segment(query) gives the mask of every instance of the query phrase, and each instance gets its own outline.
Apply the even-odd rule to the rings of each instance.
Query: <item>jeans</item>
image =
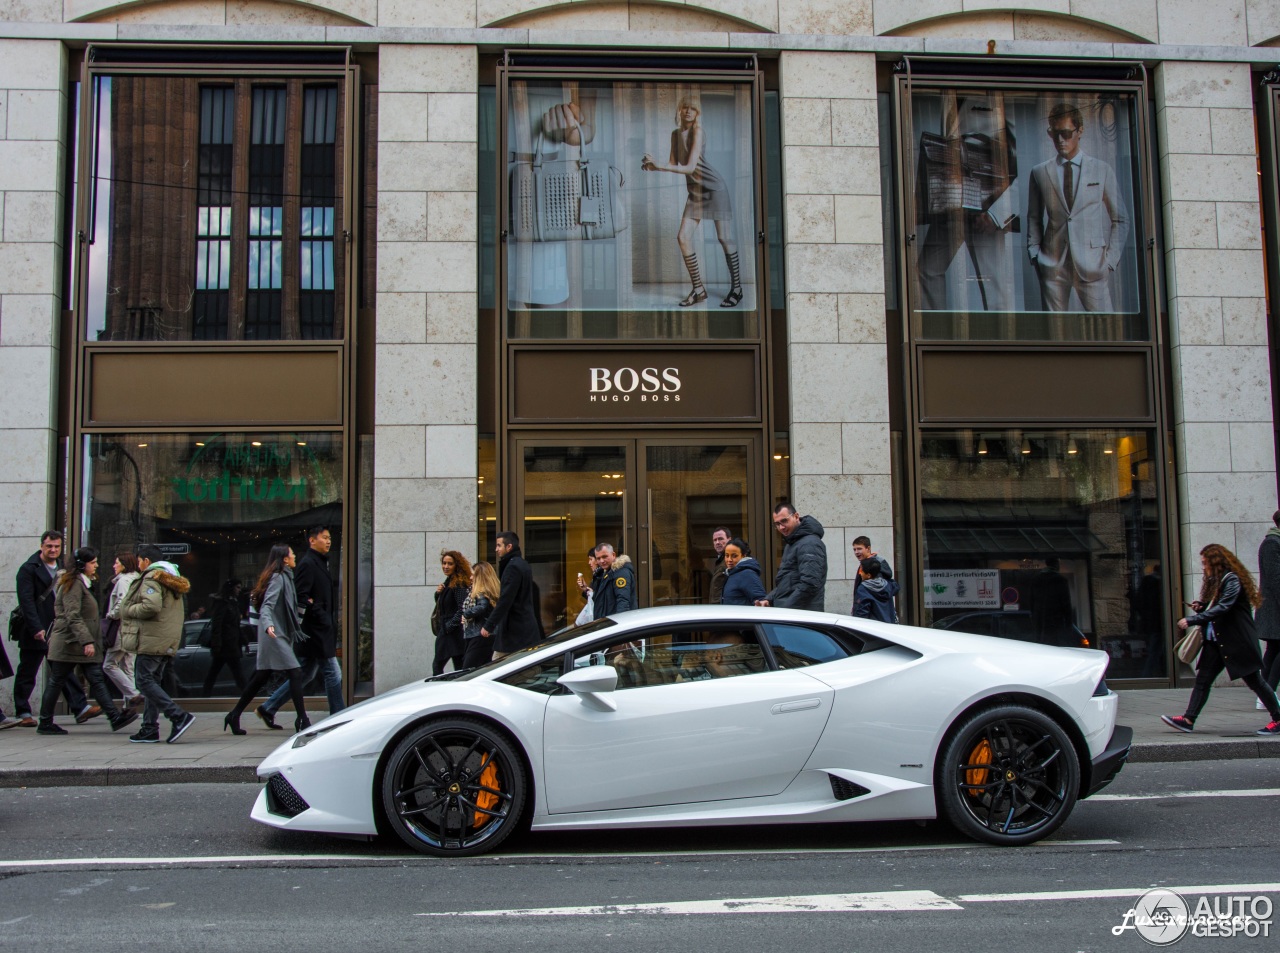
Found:
[[[310,682],[319,671],[324,676],[324,685],[331,716],[347,707],[342,695],[342,672],[337,658],[307,658],[302,661],[302,679],[304,685]],[[276,688],[262,707],[273,716],[283,706],[290,695],[290,685],[288,681],[282,681]]]
[[[64,686],[75,678],[75,669],[79,664],[89,684],[93,697],[113,724],[119,720],[121,713],[113,704],[110,694],[107,688],[101,664],[95,661],[87,661],[80,663],[49,661],[46,666],[51,679],[42,699],[39,721],[41,725],[53,725],[54,711],[59,693]]]
[[[146,699],[142,723],[143,728],[158,727],[160,713],[171,721],[177,721],[185,716],[186,712],[174,702],[161,685],[171,666],[172,657],[138,654],[135,658],[135,681],[137,689]]]
[[[35,685],[37,675],[46,657],[46,651],[44,646],[37,647],[31,646],[25,641],[20,644],[18,665],[16,669],[13,690],[15,714],[17,718],[30,717],[32,713],[30,698]],[[66,680],[61,689],[67,700],[70,711],[77,714],[87,706],[87,700],[77,680],[71,678]]]

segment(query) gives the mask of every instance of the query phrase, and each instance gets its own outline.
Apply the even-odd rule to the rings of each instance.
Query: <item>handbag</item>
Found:
[[[438,599],[430,618],[430,626],[432,634],[438,637],[441,635],[441,629],[439,607]]]
[[[1179,660],[1189,665],[1193,664],[1201,649],[1203,641],[1203,628],[1197,624],[1188,628],[1185,634],[1178,642],[1175,647],[1175,653]]]
[[[544,153],[545,135],[539,132],[532,158],[517,160],[510,172],[510,200],[511,232],[518,243],[610,239],[627,228],[626,211],[621,192],[625,182],[621,172],[602,158],[587,155],[585,143],[579,159],[548,159]]]
[[[118,641],[120,624],[120,620],[114,618],[106,617],[100,620],[100,632],[104,649],[111,649],[115,647]]]
[[[21,605],[17,605],[10,612],[8,631],[9,639],[13,641],[20,641],[27,633],[27,627]],[[51,594],[56,583],[56,578],[37,600],[37,605]]]

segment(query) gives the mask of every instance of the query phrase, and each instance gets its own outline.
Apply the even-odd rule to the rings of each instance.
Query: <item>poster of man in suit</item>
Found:
[[[1141,313],[1140,237],[1134,207],[1139,157],[1135,97],[1123,92],[1097,92],[918,89],[912,95],[915,183],[915,309],[942,336],[1036,337],[1024,315],[1082,314],[1113,317],[1114,325],[1061,326],[1065,337],[1099,335],[1125,339],[1142,323],[1132,316]]]

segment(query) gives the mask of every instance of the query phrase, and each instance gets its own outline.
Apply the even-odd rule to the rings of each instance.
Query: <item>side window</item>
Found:
[[[599,644],[576,652],[573,663],[575,668],[593,665],[612,665],[618,672],[617,690],[717,679],[767,671],[767,665],[754,630],[750,627],[708,630],[702,629],[674,629],[660,630],[626,642]]]
[[[542,694],[553,695],[562,694],[568,691],[557,683],[557,679],[563,674],[563,654],[559,654],[550,659],[546,659],[501,679],[504,684]]]
[[[763,627],[780,669],[798,668],[841,659],[854,654],[833,636],[823,631],[798,625],[766,623]]]

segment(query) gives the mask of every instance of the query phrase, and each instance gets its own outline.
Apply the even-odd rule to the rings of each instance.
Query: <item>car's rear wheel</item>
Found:
[[[407,735],[390,754],[382,782],[382,801],[390,827],[407,844],[420,852],[444,856],[469,856],[495,849],[517,828],[524,806],[527,788],[524,765],[509,738],[484,722],[466,718],[449,718],[428,722]]]
[[[1024,706],[1010,705],[985,709],[970,716],[951,737],[944,749],[938,777],[940,806],[954,826],[968,836],[1002,846],[1029,844],[1048,836],[1066,821],[1077,798],[1080,778],[1078,756],[1068,736],[1054,720],[1038,710]]]

